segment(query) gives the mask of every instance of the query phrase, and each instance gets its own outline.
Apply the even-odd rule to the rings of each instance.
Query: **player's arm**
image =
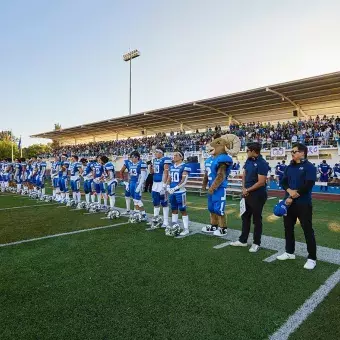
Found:
[[[153,175],[154,173],[154,169],[153,164],[150,164],[150,174]]]
[[[185,171],[183,171],[182,176],[182,178],[179,184],[174,188],[172,189],[175,191],[180,189],[186,185],[189,175],[189,172]]]
[[[119,173],[120,179],[123,180],[124,180],[124,173],[126,169],[127,169],[125,164],[124,164]]]
[[[16,167],[15,170],[14,177],[16,178],[18,175],[19,171],[19,167]]]
[[[209,189],[209,192],[212,193],[217,189],[226,178],[227,168],[232,164],[228,163],[221,163],[219,166],[216,177]]]
[[[206,189],[208,182],[208,173],[205,169],[204,174],[202,185],[202,190],[206,190]]]
[[[162,181],[165,185],[168,181],[169,175],[169,164],[164,164],[164,168]]]

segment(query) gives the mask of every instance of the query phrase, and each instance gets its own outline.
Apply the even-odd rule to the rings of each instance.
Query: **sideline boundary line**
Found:
[[[126,224],[128,224],[128,222],[123,222],[119,223],[105,226],[91,228],[78,230],[75,231],[62,233],[49,235],[37,238],[28,239],[24,240],[18,241],[2,244],[0,244],[0,247],[4,247],[26,243],[48,239],[65,236],[87,232],[97,230],[107,229]]]

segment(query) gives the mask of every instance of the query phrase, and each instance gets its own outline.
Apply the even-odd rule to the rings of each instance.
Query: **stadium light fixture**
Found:
[[[129,52],[123,55],[123,59],[125,62],[129,62],[129,70],[130,68],[129,77],[129,115],[131,115],[131,103],[132,83],[131,78],[132,80],[132,60],[139,57],[140,56],[140,52],[136,49],[134,50]]]

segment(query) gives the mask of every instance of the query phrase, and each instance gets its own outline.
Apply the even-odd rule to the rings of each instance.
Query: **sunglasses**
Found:
[[[295,154],[300,152],[302,151],[297,151],[299,150],[295,151],[291,151],[291,154]]]

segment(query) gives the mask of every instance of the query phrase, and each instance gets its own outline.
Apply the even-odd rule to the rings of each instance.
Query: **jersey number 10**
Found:
[[[177,172],[171,172],[171,182],[178,183],[179,181],[179,173]]]

